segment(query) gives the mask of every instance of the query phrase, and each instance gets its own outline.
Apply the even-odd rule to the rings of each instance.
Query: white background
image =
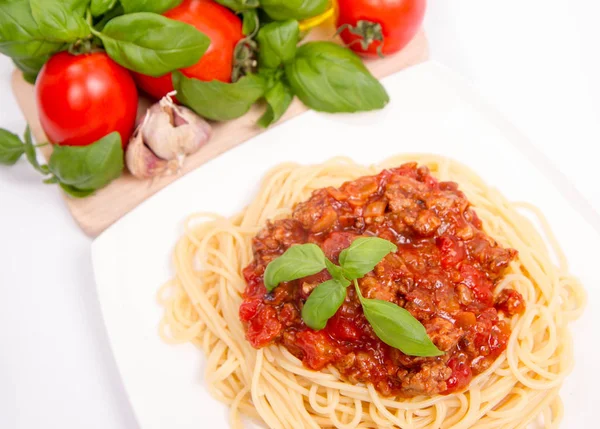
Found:
[[[57,190],[40,183],[39,176],[24,162],[14,167],[0,169],[0,428],[98,428],[137,429],[111,355],[96,298],[90,260],[90,240],[81,233],[70,217]],[[600,27],[597,23],[600,4],[595,0],[431,0],[425,26],[431,43],[432,57],[463,75],[524,131],[571,180],[596,209],[600,210],[600,183],[597,167],[600,138]],[[11,93],[9,82],[12,67],[6,57],[0,57],[0,93],[4,96],[0,108],[0,127],[21,133],[26,126]],[[507,174],[521,174],[508,169]]]

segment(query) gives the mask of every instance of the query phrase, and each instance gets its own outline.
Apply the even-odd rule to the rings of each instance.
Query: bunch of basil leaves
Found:
[[[330,42],[311,42],[298,46],[301,39],[298,21],[326,12],[330,0],[215,0],[242,16],[244,30],[253,44],[258,46],[258,68],[232,84],[216,81],[206,82],[184,76],[176,70],[196,64],[210,46],[210,38],[191,25],[166,18],[160,14],[181,4],[182,0],[2,0],[0,19],[0,53],[10,56],[29,82],[33,83],[45,62],[54,54],[61,51],[84,52],[92,48],[103,48],[114,61],[130,70],[155,77],[173,72],[173,82],[180,101],[205,118],[220,121],[230,120],[244,115],[255,102],[265,100],[267,108],[258,125],[266,127],[280,119],[295,96],[312,109],[327,112],[356,112],[383,108],[389,100],[387,93],[355,54],[348,49]],[[106,181],[71,183],[67,180],[62,188],[76,196],[86,196]],[[60,148],[61,159],[82,162],[78,153],[87,150],[95,154],[94,145],[106,141],[102,140],[84,148]],[[18,152],[2,153],[4,146],[14,147],[15,138],[9,137],[0,147],[0,160]],[[105,177],[112,176],[112,169],[105,174],[101,171],[96,173]],[[55,174],[53,181],[60,181],[63,174]],[[97,161],[97,167],[106,164]]]

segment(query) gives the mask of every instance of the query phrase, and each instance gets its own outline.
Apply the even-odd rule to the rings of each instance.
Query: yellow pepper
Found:
[[[330,8],[322,14],[305,20],[300,22],[300,31],[304,32],[320,25],[334,18],[336,13],[337,5],[337,0],[332,0],[330,3]]]

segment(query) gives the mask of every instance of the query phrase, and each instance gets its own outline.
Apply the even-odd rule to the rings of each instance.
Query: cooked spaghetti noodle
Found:
[[[257,195],[246,209],[231,218],[202,213],[193,215],[186,221],[185,232],[174,252],[175,277],[160,290],[159,299],[165,310],[159,333],[167,343],[194,342],[206,355],[205,383],[213,396],[231,407],[231,427],[243,427],[242,416],[248,416],[271,428],[317,428],[321,427],[352,428],[523,428],[537,419],[547,428],[556,428],[564,415],[558,389],[573,367],[573,353],[568,323],[580,317],[585,303],[585,293],[578,280],[569,275],[567,262],[540,211],[527,204],[511,203],[463,165],[445,158],[426,155],[405,155],[389,159],[380,165],[363,167],[341,157],[316,166],[280,165],[267,174]],[[241,271],[253,258],[251,240],[269,220],[289,216],[294,205],[308,199],[314,190],[343,183],[409,161],[426,165],[439,180],[457,182],[482,220],[485,231],[502,245],[518,250],[518,260],[512,261],[494,292],[510,287],[520,292],[526,302],[526,312],[511,319],[512,333],[505,352],[484,372],[473,379],[468,389],[460,393],[406,399],[380,396],[373,386],[346,382],[333,366],[317,372],[308,369],[282,345],[273,345],[256,351],[245,339],[245,332],[238,313],[246,285]],[[523,214],[525,210],[539,220],[543,235]]]

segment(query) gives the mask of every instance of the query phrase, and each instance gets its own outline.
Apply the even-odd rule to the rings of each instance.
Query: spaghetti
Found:
[[[538,418],[547,429],[557,427],[564,413],[558,391],[573,365],[573,353],[568,323],[580,317],[585,303],[585,293],[578,281],[569,274],[566,260],[539,210],[527,204],[509,202],[463,165],[445,158],[425,155],[405,155],[389,159],[378,166],[363,167],[341,157],[316,166],[280,165],[267,174],[257,195],[247,208],[230,219],[208,214],[195,214],[186,221],[185,234],[177,244],[174,255],[175,277],[160,290],[159,299],[165,310],[160,329],[161,336],[168,343],[194,342],[206,355],[206,385],[214,397],[230,406],[232,427],[243,427],[242,416],[247,416],[271,428],[409,428],[413,429],[453,428],[523,428]],[[246,284],[241,270],[253,259],[251,240],[269,220],[288,216],[295,204],[307,200],[313,191],[377,173],[383,168],[400,165],[409,160],[427,166],[439,180],[458,182],[482,221],[485,231],[502,245],[516,249],[519,256],[506,270],[495,291],[511,288],[520,292],[526,303],[525,313],[510,320],[512,332],[505,352],[484,372],[473,379],[468,389],[460,393],[406,399],[381,396],[373,386],[347,383],[333,366],[317,372],[308,369],[282,345],[273,345],[256,351],[245,339],[245,332],[238,314]],[[543,234],[523,215],[522,210],[532,214],[539,220]]]

